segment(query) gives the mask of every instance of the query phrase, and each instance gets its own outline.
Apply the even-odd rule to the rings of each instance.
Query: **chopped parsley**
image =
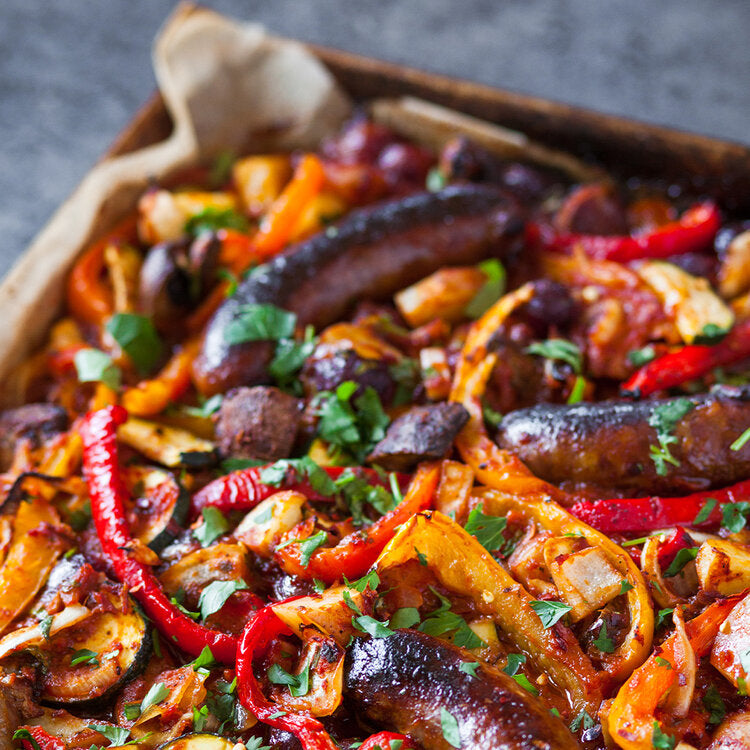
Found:
[[[716,506],[718,502],[715,498],[707,498],[700,510],[693,520],[693,524],[700,524],[706,522]]]
[[[674,608],[665,608],[658,611],[657,616],[655,627],[658,628],[673,614]]]
[[[746,501],[739,501],[741,502],[729,503],[722,505],[722,526],[732,533],[737,533],[746,527],[747,518],[750,513],[750,502]]]
[[[419,564],[424,567],[427,567],[428,563],[427,556],[423,553],[415,546],[414,548]]]
[[[630,582],[626,580],[622,580],[620,589],[619,594],[622,595],[633,589],[634,587]]]
[[[628,359],[633,366],[640,367],[650,362],[655,358],[656,354],[654,347],[651,345],[647,345],[640,349],[632,350],[628,353]]]
[[[713,725],[721,724],[726,714],[726,706],[716,686],[712,683],[708,688],[703,696],[702,701],[703,705],[709,713],[709,723]]]
[[[572,405],[582,401],[587,383],[586,379],[581,375],[577,375],[573,386],[567,400],[567,405]]]
[[[442,734],[447,743],[456,748],[461,748],[460,729],[457,719],[445,708],[441,706],[441,726]]]
[[[70,662],[71,666],[76,666],[82,664],[95,666],[99,666],[98,653],[86,648],[75,651],[71,658]]]
[[[502,671],[511,676],[516,675],[520,666],[526,662],[527,660],[526,656],[522,654],[510,653],[507,657],[507,663]]]
[[[477,662],[462,662],[459,668],[462,672],[468,673],[471,677],[478,679],[476,672],[477,668],[481,665]]]
[[[448,599],[437,592],[434,588],[430,587],[432,592],[436,595],[441,602],[440,606],[426,617],[418,629],[428,635],[437,636],[453,633],[452,641],[458,646],[469,649],[479,648],[487,645],[469,626],[464,618],[451,611],[452,604]]]
[[[292,696],[299,697],[306,695],[309,691],[310,685],[310,664],[307,664],[305,668],[297,675],[292,675],[277,664],[273,664],[269,669],[267,673],[269,681],[275,684],[287,685]]]
[[[39,628],[43,638],[46,640],[49,640],[51,627],[53,621],[53,617],[51,615],[47,614],[40,620],[39,624]]]
[[[570,365],[574,373],[578,375],[582,374],[582,356],[580,348],[574,343],[564,339],[555,338],[540,342],[533,342],[524,352],[543,357],[547,359],[562,361]]]
[[[200,669],[204,668],[208,668],[214,665],[216,662],[209,646],[205,646],[197,658],[192,663],[193,670],[196,672]]]
[[[74,357],[74,362],[78,379],[80,383],[91,382],[100,382],[115,391],[119,388],[121,381],[121,371],[114,363],[110,355],[97,349],[91,348],[78,350]]]
[[[296,324],[296,314],[271,304],[251,304],[241,306],[238,314],[229,324],[225,332],[225,339],[228,344],[238,344],[255,341],[278,341],[282,339],[288,339],[293,336]]]
[[[447,183],[446,177],[442,172],[439,167],[433,167],[428,171],[426,178],[425,187],[431,192],[437,192],[445,187]]]
[[[206,619],[211,615],[221,610],[231,595],[238,591],[248,589],[247,584],[241,580],[230,580],[228,581],[214,581],[204,588],[201,592],[199,600],[200,611],[202,619]]]
[[[213,206],[207,206],[198,213],[190,217],[185,224],[185,231],[189,234],[196,236],[202,233],[213,232],[223,228],[232,229],[242,232],[249,232],[249,224],[247,219],[232,208],[220,208]]]
[[[660,656],[656,656],[655,661],[658,665],[669,670],[673,669],[672,668],[672,664],[666,659]]]
[[[597,649],[603,653],[611,653],[615,651],[615,646],[613,640],[608,635],[606,622],[603,621],[597,637],[593,642],[593,644]]]
[[[152,371],[161,358],[163,347],[161,340],[150,318],[132,313],[116,313],[107,321],[106,330],[128,356],[139,373],[145,375]]]
[[[571,722],[569,726],[572,732],[578,732],[582,727],[585,731],[592,728],[596,725],[594,719],[589,715],[585,709],[582,709]]]
[[[464,528],[469,534],[473,535],[486,550],[490,552],[501,550],[505,553],[508,543],[504,536],[504,532],[507,525],[507,519],[503,517],[490,516],[483,513],[482,503],[471,511]]]
[[[156,705],[168,697],[170,692],[162,681],[151,686],[142,701],[140,706],[141,714],[145,713],[151,706]]]
[[[691,547],[687,548],[683,548],[679,550],[670,564],[662,575],[666,578],[675,576],[682,571],[685,566],[690,562],[695,559],[698,553],[698,547]]]
[[[193,722],[193,728],[196,733],[201,733],[205,727],[208,717],[208,707],[204,705],[199,708],[192,706]]]
[[[570,611],[572,610],[572,606],[556,601],[544,601],[538,600],[531,602],[531,606],[540,618],[545,628],[550,628],[555,624]]]
[[[211,506],[202,509],[203,523],[193,530],[193,535],[204,548],[210,546],[218,537],[227,532],[229,528],[229,524],[227,520],[219,509]]]
[[[327,540],[328,536],[326,532],[322,530],[306,538],[299,538],[289,540],[276,547],[277,550],[281,549],[292,544],[299,544],[300,554],[300,562],[304,568],[308,567],[311,557],[318,548],[324,545]]]
[[[112,746],[121,746],[126,744],[130,731],[129,729],[101,724],[89,724],[88,727],[102,735],[109,741]]]
[[[654,720],[653,724],[652,745],[655,750],[674,750],[676,743],[676,739],[662,731],[657,720]]]
[[[657,474],[662,477],[668,473],[667,463],[679,467],[679,462],[671,453],[670,446],[679,440],[672,434],[677,425],[683,417],[695,408],[695,404],[685,397],[680,397],[665,402],[654,407],[648,421],[649,425],[655,429],[657,434],[658,446],[650,446],[650,456],[655,465]]]
[[[419,623],[421,618],[420,617],[418,609],[411,607],[404,607],[396,610],[391,617],[389,621],[389,626],[394,629],[410,628]]]
[[[463,313],[468,317],[474,320],[482,316],[503,294],[506,282],[506,271],[498,259],[490,259],[478,264],[478,268],[482,271],[486,278],[485,282],[465,308]]]

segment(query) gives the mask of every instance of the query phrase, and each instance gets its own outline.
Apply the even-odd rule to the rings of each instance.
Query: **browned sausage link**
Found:
[[[574,750],[579,746],[560,719],[553,716],[540,700],[522,688],[510,677],[494,666],[482,665],[476,669],[476,678],[461,670],[462,663],[477,661],[471,655],[459,648],[417,631],[400,630],[388,638],[364,640],[356,639],[348,651],[345,666],[345,690],[356,706],[369,718],[414,738],[427,750],[451,750],[452,746],[444,739],[441,722],[441,709],[448,711],[458,723],[462,750]]]
[[[645,491],[656,493],[677,493],[730,484],[750,476],[750,443],[738,450],[729,447],[750,424],[750,386],[737,387],[719,386],[709,393],[689,397],[695,408],[682,417],[672,433],[678,440],[668,446],[678,466],[665,462],[666,474],[660,476],[650,453],[650,446],[659,446],[656,430],[648,424],[653,411],[675,403],[675,399],[662,399],[639,402],[611,401],[578,404],[571,406],[541,405],[512,412],[504,417],[496,437],[497,445],[514,453],[539,477],[554,483],[586,484],[608,489]]]
[[[209,323],[202,350],[193,370],[199,387],[206,394],[219,392],[238,385],[253,384],[267,380],[266,368],[271,348],[266,342],[229,346],[225,338],[226,327],[240,314],[243,305],[270,303],[294,311],[300,324],[320,327],[339,319],[360,299],[386,297],[447,264],[474,263],[492,255],[502,255],[507,245],[507,238],[522,228],[519,211],[496,187],[476,185],[451,186],[437,193],[419,193],[353,212],[338,224],[288,250],[250,275],[234,295],[225,301]]]

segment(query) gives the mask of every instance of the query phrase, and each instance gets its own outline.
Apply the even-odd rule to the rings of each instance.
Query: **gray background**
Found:
[[[259,20],[277,33],[609,112],[749,143],[750,89],[750,2],[744,0],[329,0],[204,0],[204,4],[240,18]],[[9,266],[149,94],[154,85],[149,59],[151,39],[175,3],[161,0],[1,0],[0,15],[0,275]]]

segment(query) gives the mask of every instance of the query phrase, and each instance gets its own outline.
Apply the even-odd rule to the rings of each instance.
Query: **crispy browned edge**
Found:
[[[671,179],[684,178],[699,192],[712,195],[734,212],[750,211],[750,148],[739,144],[599,113],[543,99],[518,94],[467,81],[430,73],[325,47],[310,45],[309,49],[325,63],[345,90],[356,100],[407,95],[419,97],[523,132],[537,141],[566,150],[578,156],[599,162],[621,177],[639,176]],[[139,111],[112,145],[107,155],[119,155],[161,140],[169,134],[171,126],[160,95],[156,92]]]

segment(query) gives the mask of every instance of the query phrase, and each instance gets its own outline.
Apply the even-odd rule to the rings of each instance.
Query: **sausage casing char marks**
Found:
[[[225,339],[226,328],[240,315],[243,305],[272,304],[294,311],[301,325],[312,324],[319,327],[341,318],[357,301],[366,298],[383,298],[446,265],[475,263],[489,256],[502,256],[510,238],[522,229],[519,209],[496,188],[489,186],[467,185],[448,187],[437,193],[423,192],[354,212],[338,224],[287,251],[253,273],[222,306],[209,324],[202,349],[194,370],[200,389],[208,395],[236,386],[261,382],[267,378],[266,367],[271,351],[270,344],[259,342],[230,346]]]
[[[670,448],[678,465],[666,463],[666,474],[660,475],[650,453],[650,447],[659,445],[657,430],[648,423],[656,410],[675,404],[678,399],[655,399],[637,402],[615,401],[569,405],[544,404],[512,412],[505,416],[496,434],[498,445],[513,452],[538,476],[550,482],[590,485],[618,490],[674,493],[730,484],[750,475],[750,445],[734,451],[730,446],[750,422],[750,387],[717,386],[709,393],[679,398],[694,405],[676,424],[673,433],[677,440]]]
[[[402,630],[385,639],[355,640],[348,652],[345,673],[345,688],[349,696],[368,718],[383,722],[417,739],[426,750],[450,750],[452,746],[445,738],[441,726],[441,709],[445,709],[457,720],[462,750],[574,750],[579,746],[560,719],[554,717],[542,703],[497,667],[483,664],[476,669],[476,678],[461,670],[461,664],[475,662],[471,655],[454,646],[417,631]]]

